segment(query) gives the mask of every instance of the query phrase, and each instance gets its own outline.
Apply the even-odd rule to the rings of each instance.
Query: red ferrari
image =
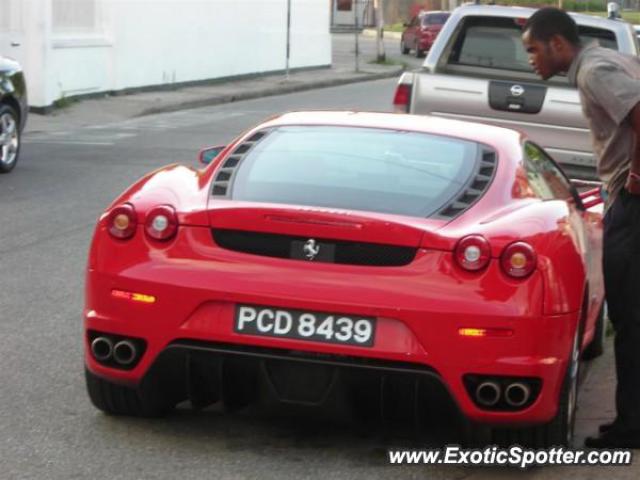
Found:
[[[352,112],[301,112],[282,115],[258,125],[221,150],[213,148],[201,151],[202,171],[173,164],[145,176],[117,198],[98,220],[89,255],[85,306],[86,377],[89,396],[97,409],[116,414],[152,416],[165,413],[184,400],[199,408],[220,401],[234,409],[266,394],[286,403],[322,405],[340,388],[363,407],[384,415],[395,406],[418,413],[426,410],[430,389],[441,387],[464,418],[472,437],[499,443],[515,442],[536,446],[571,443],[581,358],[598,356],[603,346],[603,284],[601,274],[601,202],[596,189],[581,194],[549,156],[519,132],[493,126],[419,116]]]

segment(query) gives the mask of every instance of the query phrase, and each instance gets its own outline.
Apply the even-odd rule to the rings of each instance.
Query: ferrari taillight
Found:
[[[148,236],[155,240],[164,241],[171,239],[176,234],[178,227],[178,221],[175,211],[172,207],[165,205],[154,207],[147,215],[145,225],[145,230]]]
[[[516,278],[524,278],[530,275],[536,269],[537,258],[534,250],[532,246],[525,242],[515,242],[506,247],[501,256],[501,265],[505,273],[510,276]]]
[[[454,255],[458,264],[464,269],[468,271],[479,271],[485,268],[488,264],[491,258],[491,250],[489,242],[483,237],[479,235],[471,235],[461,239],[457,244]]]
[[[134,207],[130,204],[123,204],[112,209],[108,216],[107,225],[109,233],[114,237],[118,239],[130,239],[135,233],[137,225],[137,216]]]
[[[410,84],[399,84],[396,90],[393,102],[394,108],[395,113],[408,113],[410,108],[411,93],[412,87]]]

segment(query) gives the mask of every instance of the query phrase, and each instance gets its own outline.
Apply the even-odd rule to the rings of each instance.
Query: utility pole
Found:
[[[377,63],[383,63],[386,61],[386,57],[384,45],[384,33],[383,29],[384,25],[384,15],[383,0],[374,0],[374,4],[375,16],[377,23]]]
[[[355,72],[357,73],[360,71],[359,66],[359,32],[358,9],[358,0],[353,0],[354,21],[355,47]]]
[[[291,25],[291,0],[287,0],[287,18],[286,41],[286,80],[289,80],[290,76],[290,47]]]

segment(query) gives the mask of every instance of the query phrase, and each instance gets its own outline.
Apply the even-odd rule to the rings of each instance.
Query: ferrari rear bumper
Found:
[[[469,419],[492,424],[537,424],[549,421],[555,415],[577,323],[578,312],[544,316],[545,277],[538,271],[522,281],[506,277],[495,258],[482,273],[465,272],[457,266],[450,251],[420,249],[411,264],[397,267],[379,267],[310,263],[300,260],[273,258],[225,250],[214,244],[209,227],[184,227],[169,244],[150,245],[143,232],[124,243],[103,234],[95,236],[87,274],[85,318],[86,364],[90,371],[113,382],[137,386],[151,371],[183,371],[182,358],[200,352],[214,357],[256,360],[259,364],[278,362],[346,368],[350,371],[388,373],[390,369],[422,378],[427,376],[444,386],[460,411]],[[239,309],[246,305],[278,312],[321,312],[334,317],[333,329],[341,318],[368,319],[375,332],[371,342],[358,342],[324,341],[318,337],[285,338],[239,328]],[[121,345],[120,353],[128,361],[133,345],[136,358],[125,365],[114,363],[111,358],[99,362],[90,346],[100,335],[108,340],[101,347]],[[505,391],[513,383],[522,383],[529,389],[527,401],[517,408],[504,402]],[[477,388],[488,381],[497,385],[499,400],[482,405],[476,397]],[[176,356],[179,366],[169,369],[166,359]],[[490,395],[493,386],[482,391]]]
[[[390,377],[410,378],[418,386],[425,382],[442,386],[463,416],[481,423],[521,425],[546,423],[555,415],[578,313],[553,316],[530,312],[520,315],[508,303],[470,312],[470,307],[459,299],[450,299],[430,308],[410,298],[402,305],[402,294],[389,292],[388,306],[342,302],[331,303],[291,297],[230,291],[222,286],[218,291],[167,281],[160,283],[130,276],[105,274],[93,270],[88,273],[87,306],[85,311],[86,343],[86,364],[93,373],[115,382],[136,386],[147,374],[162,375],[165,370],[173,375],[172,384],[189,385],[189,358],[205,356],[207,360],[198,364],[211,365],[212,372],[220,361],[243,365],[241,371],[287,371],[284,377],[295,391],[294,372],[298,371],[301,378],[312,379],[319,368],[322,380],[316,388],[323,392],[322,382],[339,372],[348,372],[349,379],[369,378],[375,385],[384,385]],[[264,305],[376,317],[376,340],[371,347],[298,340],[239,333],[234,327],[236,307],[240,304]],[[114,339],[113,345],[126,340],[137,346],[140,353],[134,363],[124,368],[109,362],[99,361],[91,351],[91,344],[98,334]],[[523,383],[530,387],[530,398],[519,409],[505,404],[505,391],[512,383]],[[480,405],[476,393],[479,385],[488,381],[498,385],[500,398],[492,405]],[[508,336],[463,336],[460,330],[465,328],[497,329],[510,332]],[[154,303],[138,302],[112,295],[115,289],[154,297]],[[298,401],[294,398],[279,395],[284,401]],[[314,399],[302,398],[302,403],[314,403]],[[314,391],[307,382],[303,390]],[[536,289],[534,280],[529,288]]]

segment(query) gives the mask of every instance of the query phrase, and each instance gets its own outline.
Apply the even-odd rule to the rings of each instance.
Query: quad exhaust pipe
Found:
[[[111,359],[113,352],[113,343],[109,338],[100,336],[94,339],[91,343],[91,351],[95,359],[102,362],[105,362]]]
[[[127,366],[134,362],[136,358],[137,354],[136,346],[130,341],[126,340],[122,340],[117,343],[114,347],[113,352],[113,357],[115,361],[119,364],[123,366]]]
[[[513,407],[521,407],[526,404],[529,400],[531,395],[531,390],[529,386],[523,383],[517,382],[509,384],[505,391],[505,400],[507,404]]]
[[[122,366],[129,366],[136,360],[138,353],[135,343],[129,340],[121,340],[114,344],[111,338],[104,336],[99,336],[92,341],[90,346],[92,354],[97,361],[105,363],[112,361]]]
[[[501,395],[500,386],[495,382],[491,381],[487,381],[478,385],[475,391],[475,397],[478,403],[482,405],[487,407],[491,407],[496,405],[500,399],[500,393]]]
[[[486,379],[486,380],[478,384],[472,392],[475,402],[479,405],[486,408],[511,409],[519,409],[525,407],[531,400],[534,393],[533,388],[527,381],[512,381]]]

